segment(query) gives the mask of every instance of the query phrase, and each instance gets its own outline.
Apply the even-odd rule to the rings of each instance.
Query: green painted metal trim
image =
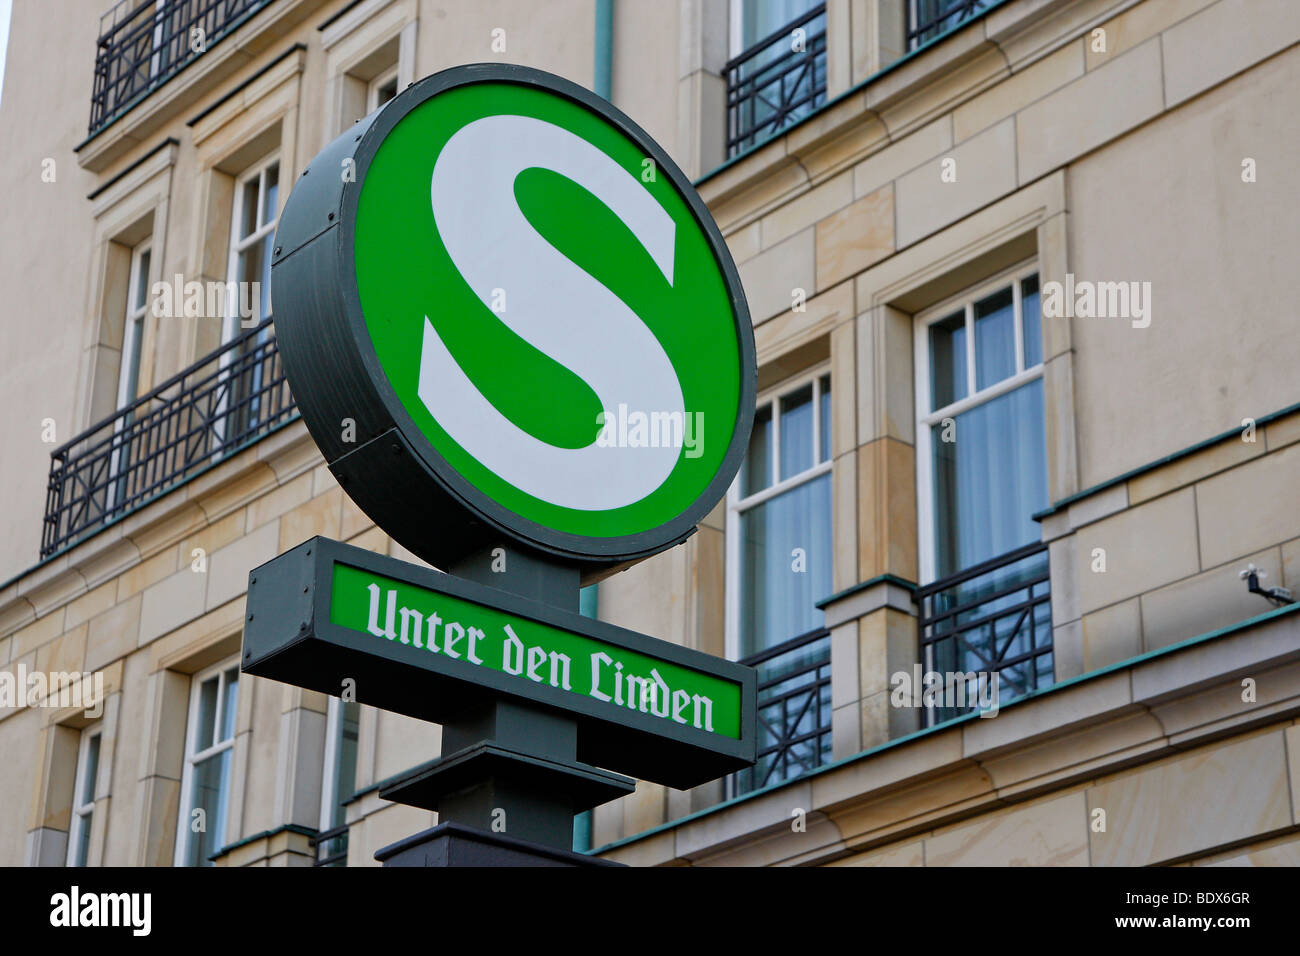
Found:
[[[819,116],[848,98],[860,93],[874,82],[909,63],[914,59],[934,46],[955,35],[1012,0],[999,0],[990,6],[969,18],[956,27],[937,36],[909,52],[811,112],[804,118],[784,128],[729,159],[694,181],[697,188],[759,150]]]
[[[613,0],[596,0],[595,11],[595,27],[593,92],[607,100],[612,100],[613,15]]]
[[[881,584],[892,584],[905,589],[910,593],[914,593],[918,587],[916,583],[889,573],[885,573],[874,577],[845,589],[819,601],[814,605],[819,609],[823,609],[831,604]]]
[[[1033,520],[1039,521],[1063,510],[1071,504],[1122,483],[1233,438],[1239,438],[1242,430],[1239,426],[1153,461],[1139,466],[1129,471],[1059,500],[1047,508],[1032,515]],[[1300,411],[1300,402],[1254,419],[1257,428]]]
[[[978,713],[972,712],[892,740],[831,763],[794,779],[751,792],[589,851],[590,855],[598,855],[673,829],[787,787],[802,784],[815,777],[826,774],[905,744],[980,718]],[[1166,655],[1240,631],[1249,630],[1279,618],[1300,612],[1300,602],[1263,613],[1228,626],[1187,639],[1049,686],[1010,701],[999,709],[1005,710],[1063,690]]]
[[[317,836],[320,831],[314,828],[290,823],[271,829],[265,830],[225,846],[207,859],[214,860],[235,850],[263,839],[268,839],[284,832],[292,832],[311,838]]]

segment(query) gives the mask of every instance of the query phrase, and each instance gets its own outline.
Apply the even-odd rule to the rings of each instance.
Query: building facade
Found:
[[[581,847],[630,865],[1300,864],[1300,608],[1287,591],[1300,592],[1299,201],[1290,173],[1299,152],[1300,6],[1288,0],[499,0],[445,4],[426,0],[15,0],[0,110],[0,164],[11,187],[0,249],[0,282],[17,308],[5,324],[3,552],[0,557],[0,863],[39,865],[374,865],[374,851],[435,822],[434,814],[380,800],[379,784],[439,754],[438,727],[238,672],[248,570],[316,534],[416,561],[349,502],[300,423],[276,353],[268,264],[289,185],[324,145],[419,77],[471,61],[515,62],[552,71],[604,95],[663,145],[695,183],[726,238],[746,289],[758,350],[759,402],[749,453],[729,494],[687,542],[584,591],[585,613],[756,667],[760,678],[760,761],[754,769],[685,793],[650,784],[581,818]]]

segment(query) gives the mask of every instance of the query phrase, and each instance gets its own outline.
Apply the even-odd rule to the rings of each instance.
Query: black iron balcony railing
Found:
[[[757,761],[754,767],[735,774],[733,778],[734,796],[795,778],[829,762],[831,758],[831,691],[829,630],[818,629],[747,658],[739,663],[757,668]]]
[[[91,136],[155,89],[274,0],[121,0],[101,17],[95,66],[89,129]]]
[[[997,0],[905,0],[906,18],[906,38],[907,50],[912,50],[954,29],[978,13],[992,5]]]
[[[917,589],[914,598],[920,609],[919,623],[921,663],[926,672],[942,674],[946,687],[952,686],[957,703],[945,696],[943,703],[925,707],[926,727],[980,708],[976,699],[977,682],[966,682],[955,675],[983,674],[999,705],[1053,682],[1053,655],[1047,546],[1036,542]]]
[[[727,156],[734,156],[808,115],[826,101],[826,27],[825,4],[819,5],[753,45],[725,64],[728,120]]]
[[[276,345],[270,317],[52,452],[41,548],[43,559],[152,501],[183,480],[298,416]]]
[[[315,866],[320,867],[333,867],[346,866],[348,851],[349,826],[345,824],[319,833],[310,841],[316,853]]]

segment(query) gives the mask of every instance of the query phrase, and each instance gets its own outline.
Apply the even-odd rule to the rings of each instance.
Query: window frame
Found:
[[[325,833],[334,827],[332,820],[334,807],[339,803],[340,794],[337,789],[337,765],[339,760],[343,726],[345,701],[331,695],[328,700],[326,720],[326,734],[323,759],[320,818],[319,832]]]
[[[753,494],[742,496],[740,490],[748,456],[747,447],[739,469],[728,490],[726,498],[725,542],[725,653],[728,660],[740,660],[740,610],[741,606],[740,539],[740,521],[744,512],[797,487],[830,473],[833,467],[832,448],[820,449],[822,431],[821,414],[821,381],[832,374],[832,362],[826,359],[764,390],[755,401],[756,414],[766,404],[773,409],[772,456],[772,483]],[[813,386],[813,466],[785,479],[780,479],[780,400],[809,384]],[[834,514],[834,491],[832,487],[832,521]],[[833,397],[835,385],[832,378],[831,393]],[[789,640],[801,636],[791,634]]]
[[[197,672],[191,676],[185,735],[179,808],[178,813],[174,866],[185,867],[191,839],[196,835],[191,830],[189,824],[193,806],[194,768],[196,764],[229,750],[232,751],[231,774],[225,783],[233,788],[226,796],[227,817],[222,822],[223,831],[229,820],[230,804],[233,798],[234,762],[233,751],[238,734],[239,680],[239,658],[235,656]],[[217,703],[213,718],[214,738],[219,734],[225,715],[227,681],[224,676],[233,669],[236,673],[235,722],[229,739],[217,741],[201,751],[195,751],[202,686],[214,676],[217,680]],[[222,832],[222,842],[230,835]]]
[[[932,458],[932,426],[1006,394],[1043,377],[1046,359],[1044,354],[1037,365],[1026,368],[1024,364],[1024,333],[1021,286],[1025,279],[1039,274],[1041,295],[1041,267],[1036,256],[1001,271],[914,315],[914,395],[916,418],[916,479],[919,585],[935,581],[935,497]],[[982,299],[1008,287],[1012,288],[1015,361],[1015,373],[981,390],[976,389],[974,305]],[[953,315],[959,309],[964,309],[966,392],[963,397],[937,409],[930,410],[931,396],[929,330],[932,325]],[[1040,342],[1042,337],[1040,309]]]
[[[390,82],[394,85],[394,99],[400,91],[399,70],[398,64],[394,63],[391,67],[379,73],[367,83],[365,115],[372,113],[384,104],[378,103],[378,95],[382,88]]]
[[[283,164],[278,146],[235,178],[226,279],[228,290],[230,283],[237,283],[238,255],[275,233],[284,199]],[[244,206],[244,188],[253,178],[258,180],[257,202],[259,207],[257,225],[249,235],[241,238],[239,233]],[[226,296],[221,343],[225,344],[244,331],[238,311],[241,296],[237,291],[236,296]],[[266,197],[266,174],[272,165],[277,166],[277,186],[276,209],[267,223],[261,223],[261,209]],[[267,317],[258,314],[258,323]],[[260,310],[260,298],[257,305]]]
[[[138,364],[136,374],[136,383],[132,395],[127,390],[131,356],[141,357],[144,331],[144,319],[148,315],[150,303],[149,288],[149,275],[142,270],[145,255],[149,255],[149,272],[153,267],[153,236],[151,235],[132,247],[130,258],[121,348],[119,354],[119,370],[115,410],[120,411],[139,398]],[[139,296],[141,283],[145,284],[142,304],[138,307],[134,304]]]
[[[81,731],[73,786],[66,858],[66,867],[85,867],[89,865],[89,845],[87,849],[87,858],[83,861],[77,861],[77,853],[85,830],[89,829],[92,833],[100,769],[103,765],[104,725],[102,721],[88,726]],[[86,787],[87,759],[91,744],[96,738],[100,742],[96,757],[95,779],[90,782],[90,800],[82,804],[80,798]]]

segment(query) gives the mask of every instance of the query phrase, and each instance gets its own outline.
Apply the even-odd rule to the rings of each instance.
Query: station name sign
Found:
[[[446,658],[585,697],[598,702],[734,739],[740,739],[740,684],[600,640],[405,581],[391,578],[338,561],[333,564],[330,621],[335,625]]]
[[[436,722],[444,722],[469,700],[488,690],[556,707],[573,715],[582,727],[579,758],[591,764],[683,789],[747,765],[753,758],[755,677],[750,668],[452,576],[317,537],[254,570],[250,576],[243,671],[277,679],[291,672],[299,685],[338,696],[352,690],[357,700]],[[288,594],[296,595],[298,606],[285,606]]]

